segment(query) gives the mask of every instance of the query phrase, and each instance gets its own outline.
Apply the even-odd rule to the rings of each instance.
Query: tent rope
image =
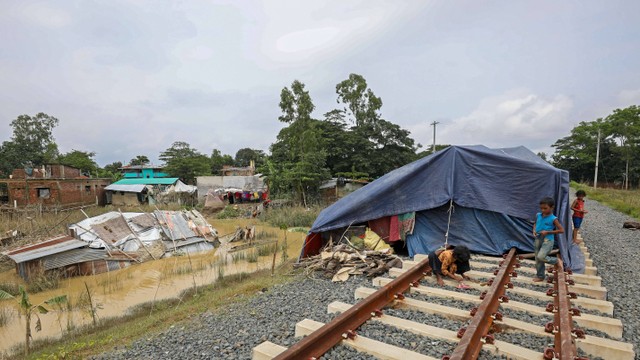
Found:
[[[449,230],[450,230],[451,218],[452,214],[454,211],[453,199],[450,199],[450,202],[448,212],[448,217],[447,230],[445,234],[445,248],[446,248],[448,244]]]

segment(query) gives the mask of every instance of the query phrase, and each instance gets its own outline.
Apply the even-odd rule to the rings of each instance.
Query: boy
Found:
[[[553,212],[555,204],[554,200],[549,197],[545,197],[540,202],[540,208],[541,212],[537,213],[533,228],[533,234],[535,238],[534,246],[537,276],[532,280],[535,282],[540,282],[544,280],[545,276],[545,263],[554,264],[557,262],[557,258],[548,256],[549,252],[554,248],[554,234],[559,234],[564,233],[564,229]]]
[[[436,276],[438,285],[444,286],[443,277],[448,277],[459,282],[460,284],[459,288],[468,288],[463,282],[464,279],[471,280],[468,276],[464,275],[465,272],[470,270],[469,262],[471,254],[468,248],[462,244],[458,246],[447,246],[447,248],[442,248],[432,252],[428,255],[430,267]],[[456,276],[456,273],[461,275],[461,277]]]
[[[573,242],[577,244],[579,243],[578,238],[577,240],[577,235],[580,229],[584,216],[588,211],[584,209],[584,197],[586,197],[586,191],[580,190],[576,192],[576,197],[571,206],[572,211],[573,209],[573,214],[572,218],[574,227],[573,236]]]

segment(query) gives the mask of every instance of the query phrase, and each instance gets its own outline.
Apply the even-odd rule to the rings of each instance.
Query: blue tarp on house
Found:
[[[532,223],[539,208],[539,200],[548,195],[556,201],[555,213],[565,228],[565,233],[555,236],[565,265],[579,272],[584,268],[584,259],[577,246],[573,245],[570,220],[569,187],[569,175],[566,171],[555,168],[524,147],[501,149],[490,149],[484,146],[452,146],[393,171],[345,197],[322,211],[312,226],[311,233],[320,233],[362,223],[387,216],[416,212],[416,224],[413,235],[407,237],[407,245],[411,256],[417,253],[427,253],[444,244],[446,229],[449,221],[448,212],[452,199],[454,211],[451,216],[449,243],[453,245],[466,244],[472,251],[485,254],[501,255],[513,246],[526,253],[533,251]]]

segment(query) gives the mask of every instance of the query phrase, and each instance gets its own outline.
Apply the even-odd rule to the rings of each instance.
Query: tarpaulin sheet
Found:
[[[570,224],[569,175],[567,171],[555,168],[524,147],[501,149],[491,149],[479,146],[452,146],[397,169],[346,196],[322,211],[312,226],[311,233],[318,233],[389,216],[438,208],[452,201],[458,206],[498,213],[531,222],[539,210],[539,200],[547,195],[556,201],[555,213],[565,228],[565,234],[556,236],[563,260],[567,266],[578,271],[584,267],[584,262],[577,247],[572,245],[572,232]],[[494,241],[486,237],[478,240],[485,242]],[[494,248],[494,255],[501,254]],[[579,260],[575,265],[573,259]]]
[[[523,252],[533,252],[532,223],[526,220],[499,213],[457,206],[454,205],[448,239],[448,245],[464,245],[474,252],[484,254],[504,254],[514,247]],[[427,254],[444,245],[447,228],[449,204],[441,207],[416,213],[416,221],[413,235],[407,235],[406,243],[411,257],[417,254]]]

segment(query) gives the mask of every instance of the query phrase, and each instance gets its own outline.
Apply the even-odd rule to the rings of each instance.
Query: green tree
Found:
[[[25,356],[29,355],[30,351],[31,331],[31,320],[33,315],[35,315],[37,319],[35,327],[36,331],[41,331],[41,321],[38,314],[45,314],[51,311],[44,306],[45,305],[53,306],[54,305],[59,305],[67,302],[67,296],[65,295],[54,297],[35,305],[31,303],[28,295],[23,286],[19,286],[19,299],[17,299],[20,308],[26,320],[25,337]],[[10,299],[14,298],[14,296],[0,289],[0,300]]]
[[[95,174],[98,168],[98,166],[94,160],[96,153],[94,152],[86,152],[77,150],[73,150],[58,157],[58,162],[61,164],[70,166],[75,167],[79,169],[84,173]]]
[[[52,134],[53,129],[58,125],[59,120],[51,116],[44,113],[39,113],[34,116],[24,115],[19,116],[10,123],[13,130],[13,134],[10,140],[4,142],[0,148],[0,171],[6,175],[10,174],[14,169],[29,165],[32,166],[37,166],[53,162],[58,155],[58,149]]]
[[[170,175],[179,178],[186,183],[194,184],[197,176],[209,175],[211,172],[211,162],[210,158],[202,154],[185,142],[178,141],[173,143],[172,146],[160,154],[159,159],[165,162],[164,170]]]
[[[249,148],[243,148],[238,150],[235,156],[235,165],[237,166],[244,167],[249,166],[251,160],[255,161],[255,167],[257,168],[261,167],[264,163],[265,155],[263,151]]]
[[[150,162],[149,158],[145,155],[137,155],[136,157],[130,160],[129,165],[148,165]]]
[[[98,177],[103,178],[109,178],[113,182],[120,180],[122,177],[122,173],[120,169],[124,165],[119,161],[106,165],[102,169],[98,168]]]
[[[629,183],[633,175],[637,176],[637,171],[633,174],[630,173],[630,166],[633,166],[632,161],[634,158],[638,158],[637,153],[640,142],[640,107],[634,105],[623,109],[616,109],[604,120],[610,124],[610,134],[620,145],[620,152],[625,163],[623,184],[625,189],[629,189]]]
[[[614,140],[609,134],[611,133],[611,125],[608,121],[601,119],[588,122],[581,122],[571,130],[571,134],[558,140],[551,146],[555,148],[555,152],[552,156],[552,164],[556,167],[569,171],[571,178],[576,181],[593,181],[596,156],[598,133],[599,130],[601,134],[600,168],[602,169],[601,173],[606,181],[611,180],[617,180],[616,175],[617,171],[620,167],[620,158],[616,153],[619,151],[618,146]]]
[[[343,109],[337,110],[353,125],[349,130],[348,144],[350,148],[347,157],[352,166],[353,171],[368,173],[373,177],[379,177],[396,168],[404,165],[414,160],[416,151],[419,147],[410,136],[410,132],[393,123],[382,118],[380,112],[382,105],[382,101],[369,87],[363,76],[356,74],[350,74],[349,78],[337,84],[336,89],[339,103],[343,105]],[[338,114],[334,111],[329,113],[335,118]]]
[[[309,194],[317,191],[321,181],[329,176],[326,166],[326,154],[322,145],[322,132],[311,115],[315,108],[310,95],[305,89],[305,85],[296,79],[289,88],[285,87],[281,92],[280,106],[282,113],[278,120],[288,124],[278,135],[277,140],[271,148],[273,162],[264,167],[271,185],[271,189],[275,191],[292,191],[306,206]]]
[[[215,175],[220,175],[222,170],[223,166],[228,165],[234,165],[235,162],[233,156],[226,154],[223,155],[221,151],[217,149],[213,149],[210,159],[211,163],[211,173]]]

